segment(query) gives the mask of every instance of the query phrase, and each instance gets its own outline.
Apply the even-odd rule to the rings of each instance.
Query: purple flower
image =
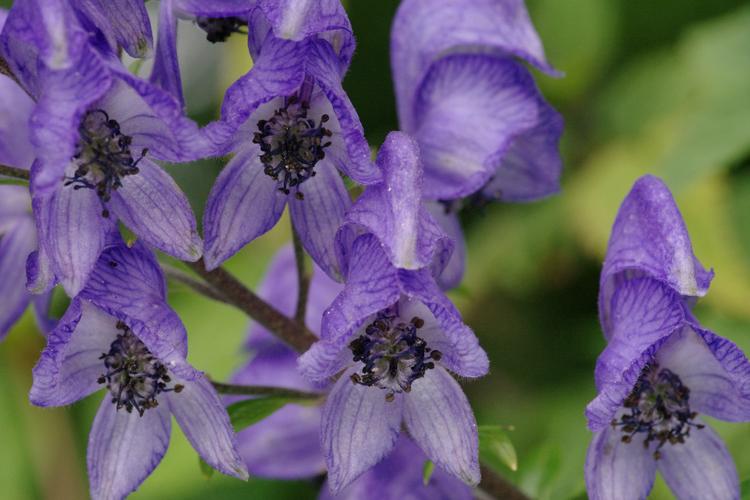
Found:
[[[107,49],[116,53],[119,47],[123,48],[127,53],[134,57],[147,57],[151,51],[153,43],[150,20],[144,2],[140,0],[70,0],[71,5],[79,15],[79,20],[86,29],[101,36],[106,44]]]
[[[83,287],[104,245],[107,233],[121,221],[146,243],[183,260],[198,260],[202,251],[202,243],[196,231],[196,222],[188,201],[171,177],[152,161],[151,157],[173,161],[192,159],[207,147],[195,124],[184,117],[180,105],[167,93],[130,75],[118,61],[105,58],[87,44],[86,32],[70,16],[70,10],[53,2],[44,11],[49,27],[47,31],[32,0],[16,2],[10,13],[0,41],[3,53],[27,90],[37,101],[31,116],[31,141],[34,147],[35,160],[31,170],[33,204],[40,244],[37,262],[33,263],[33,288],[38,291],[48,289],[56,276],[71,296]]]
[[[337,495],[333,495],[327,487],[322,488],[319,500],[347,500],[392,499],[407,498],[415,500],[432,500],[436,499],[469,500],[475,497],[471,488],[439,468],[435,469],[427,485],[423,483],[422,470],[427,457],[417,445],[408,437],[401,435],[398,439],[391,454],[362,475]]]
[[[488,371],[488,360],[472,331],[462,321],[460,315],[433,280],[429,269],[410,271],[393,267],[379,240],[370,233],[354,240],[348,267],[346,286],[323,316],[322,339],[299,359],[303,375],[315,382],[325,382],[343,370],[326,401],[323,411],[321,436],[329,473],[329,483],[333,492],[337,493],[368,469],[385,457],[394,447],[403,421],[412,437],[430,459],[449,473],[470,484],[479,482],[476,422],[465,395],[448,370],[464,377],[479,377]]]
[[[321,450],[319,438],[321,411],[319,407],[290,404],[258,423],[238,433],[238,450],[250,473],[255,476],[289,479],[310,477],[325,473],[325,461]],[[314,392],[318,389],[300,376],[297,370],[297,353],[259,325],[253,325],[246,346],[253,358],[233,376],[233,383],[279,387]],[[288,247],[282,250],[272,262],[259,291],[260,295],[281,312],[289,316],[294,314],[298,286],[292,248]],[[329,278],[315,266],[311,283],[306,311],[306,323],[313,332],[319,332],[322,313],[343,287]]]
[[[204,220],[206,246],[205,259],[208,269],[216,267],[246,244],[271,229],[279,219],[285,206],[289,205],[292,222],[305,248],[322,270],[337,280],[340,276],[334,246],[334,237],[351,202],[339,170],[363,185],[379,181],[379,173],[370,160],[370,152],[358,116],[341,85],[342,65],[330,43],[311,36],[299,42],[283,40],[268,35],[253,68],[227,91],[223,106],[222,119],[210,133],[216,141],[221,133],[229,133],[223,147],[236,153],[219,176],[209,195]]]
[[[108,390],[96,416],[89,438],[88,465],[91,493],[93,498],[122,498],[137,488],[160,462],[168,447],[173,415],[189,441],[207,463],[224,473],[245,479],[248,475],[235,447],[235,439],[226,411],[207,378],[186,362],[187,345],[185,328],[166,302],[166,283],[154,256],[139,243],[131,248],[119,241],[102,253],[87,285],[73,300],[57,327],[49,334],[47,345],[33,371],[34,379],[30,395],[31,403],[40,406],[61,406],[71,404],[102,388]]]
[[[601,322],[608,345],[598,359],[595,373],[598,395],[588,406],[586,412],[590,429],[595,432],[586,461],[586,487],[592,499],[646,498],[658,469],[677,498],[739,498],[739,484],[734,464],[724,444],[715,432],[704,424],[698,414],[729,421],[747,421],[750,417],[750,365],[744,354],[731,342],[703,328],[690,310],[697,297],[706,293],[712,276],[695,258],[685,224],[667,187],[657,177],[645,176],[638,180],[622,205],[615,221],[601,278],[599,301]]]
[[[431,267],[438,275],[446,265],[453,249],[453,243],[443,231],[422,202],[423,169],[418,146],[412,138],[401,132],[392,132],[387,137],[378,154],[376,163],[383,175],[382,182],[369,186],[346,214],[345,223],[337,234],[337,248],[339,259],[344,269],[349,258],[347,252],[353,240],[360,234],[371,233],[379,239],[390,261],[396,268],[414,270]]]
[[[206,32],[206,39],[212,43],[223,42],[236,33],[249,35],[249,47],[253,60],[258,57],[263,42],[270,32],[277,38],[300,41],[308,37],[318,37],[328,41],[341,60],[345,70],[351,60],[355,45],[350,22],[339,0],[211,0],[164,0],[161,4],[156,58],[151,80],[183,100],[176,46],[177,18],[189,19]]]
[[[541,43],[530,21],[522,0],[408,0],[401,3],[395,19],[391,39],[391,56],[401,129],[417,137],[425,165],[425,194],[427,198],[449,200],[464,197],[481,190],[484,196],[507,201],[529,201],[558,191],[561,165],[557,144],[562,131],[562,119],[542,98],[529,72],[515,57],[529,63],[549,74],[557,74],[546,61]]]

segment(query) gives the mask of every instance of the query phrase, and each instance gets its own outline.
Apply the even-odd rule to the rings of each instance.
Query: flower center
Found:
[[[690,433],[692,427],[702,429],[705,425],[694,423],[697,412],[691,412],[689,404],[689,389],[683,385],[679,377],[668,369],[659,369],[658,365],[649,365],[644,370],[630,395],[625,400],[623,406],[629,413],[622,416],[619,420],[612,420],[613,428],[620,427],[623,433],[622,442],[629,444],[637,433],[645,434],[644,446],[648,447],[651,442],[657,442],[657,447],[653,454],[655,460],[661,457],[660,449],[667,443],[671,445],[683,443]]]
[[[440,351],[430,349],[422,338],[417,335],[418,330],[424,325],[424,320],[416,316],[407,323],[402,321],[394,311],[386,310],[378,313],[375,320],[365,328],[364,333],[350,343],[349,347],[353,355],[353,361],[364,363],[360,373],[356,373],[351,376],[352,383],[368,386],[375,386],[387,391],[385,397],[388,402],[393,401],[396,393],[409,392],[414,381],[424,376],[427,370],[433,369],[442,356]]]
[[[233,33],[248,34],[240,28],[248,26],[245,20],[235,17],[222,17],[218,18],[202,17],[198,17],[196,20],[197,25],[206,32],[206,38],[210,43],[225,42]]]
[[[171,388],[167,386],[171,381],[167,369],[163,363],[153,356],[140,339],[122,322],[117,322],[117,328],[123,332],[111,343],[109,352],[101,354],[100,358],[104,361],[105,373],[97,379],[99,384],[105,384],[112,396],[112,403],[116,405],[118,411],[124,407],[129,414],[135,409],[142,417],[146,410],[158,407],[157,396],[163,392],[181,392],[184,386],[178,384]]]
[[[82,120],[79,128],[80,140],[77,145],[73,159],[78,166],[73,176],[66,178],[65,186],[72,185],[76,190],[84,188],[94,189],[103,203],[108,202],[111,198],[111,193],[122,186],[122,178],[129,175],[136,175],[139,171],[137,165],[147,153],[147,149],[142,150],[140,157],[134,159],[130,149],[132,138],[121,133],[119,123],[115,120],[111,119],[106,112],[100,109],[89,110]],[[102,215],[108,217],[109,211],[104,207]]]
[[[259,145],[262,152],[260,159],[264,166],[264,173],[278,182],[278,189],[288,195],[291,188],[296,188],[296,197],[300,200],[304,198],[298,188],[302,183],[314,176],[316,163],[325,157],[325,150],[332,142],[324,140],[333,133],[322,125],[330,120],[327,114],[322,115],[318,124],[312,119],[308,117],[309,105],[306,101],[295,96],[286,99],[285,105],[274,112],[270,119],[257,122],[258,131],[254,135],[253,142]]]

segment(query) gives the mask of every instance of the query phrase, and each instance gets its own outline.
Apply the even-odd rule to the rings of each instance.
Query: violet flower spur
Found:
[[[470,484],[479,483],[478,447],[476,422],[465,395],[447,369],[463,377],[479,377],[488,371],[488,360],[472,331],[463,323],[458,312],[440,290],[427,269],[412,271],[394,268],[376,236],[367,233],[354,241],[347,273],[346,287],[323,316],[322,339],[300,358],[300,369],[308,379],[322,383],[343,371],[328,397],[323,410],[321,437],[329,472],[329,484],[334,494],[338,493],[361,474],[384,458],[394,447],[403,422],[414,440],[431,460],[450,474]]]
[[[277,38],[299,41],[312,36],[328,40],[341,60],[345,70],[351,60],[355,45],[350,22],[339,0],[163,0],[160,5],[159,32],[156,58],[151,80],[183,100],[177,53],[177,18],[192,20],[200,29],[205,30],[207,40],[212,43],[223,43],[236,33],[249,35],[248,44],[252,58],[257,59],[262,43],[270,32]]]
[[[705,293],[712,277],[695,258],[685,225],[668,189],[660,179],[646,175],[638,180],[623,202],[613,227],[601,279],[599,303],[602,327],[609,343],[598,359],[595,373],[598,395],[588,406],[586,412],[590,429],[596,433],[589,449],[585,468],[588,493],[593,500],[645,498],[652,487],[656,471],[660,471],[674,494],[681,499],[739,499],[739,482],[732,458],[718,435],[700,419],[699,413],[729,421],[750,421],[750,362],[735,344],[703,328],[691,312],[696,297]]]
[[[285,206],[289,206],[291,219],[304,247],[321,269],[334,279],[340,279],[333,239],[351,202],[339,171],[364,185],[379,181],[380,175],[370,159],[370,151],[356,112],[341,86],[341,64],[330,44],[326,41],[310,37],[300,42],[282,40],[269,35],[253,68],[227,91],[222,110],[222,121],[215,124],[213,136],[218,137],[217,130],[230,131],[232,136],[223,147],[236,153],[219,176],[210,193],[204,217],[206,251],[204,258],[209,269],[215,268],[249,242],[271,229],[279,219]]]
[[[56,276],[71,296],[82,288],[104,245],[107,234],[119,219],[146,243],[180,259],[194,261],[201,257],[202,243],[197,233],[195,219],[187,199],[170,176],[151,160],[151,156],[172,161],[192,159],[208,148],[196,125],[183,116],[180,106],[171,96],[157,88],[130,75],[118,61],[104,58],[87,45],[81,30],[62,8],[53,22],[67,24],[63,46],[67,51],[65,64],[71,69],[53,69],[29,56],[29,51],[41,55],[46,46],[43,37],[54,35],[45,31],[37,37],[30,37],[27,28],[39,22],[32,2],[21,0],[11,11],[2,36],[4,54],[31,95],[38,97],[31,119],[31,139],[35,149],[35,160],[31,170],[32,199],[40,241],[38,260],[33,266],[33,290],[47,290]],[[38,63],[38,72],[23,70]]]
[[[177,420],[191,444],[208,464],[226,474],[246,479],[247,472],[236,450],[235,438],[227,414],[217,394],[206,377],[187,363],[186,333],[179,319],[166,303],[166,284],[160,268],[152,254],[139,242],[132,249],[120,241],[103,252],[86,287],[75,297],[58,325],[49,335],[47,345],[33,371],[34,379],[30,395],[31,403],[40,406],[61,406],[71,404],[102,388],[107,390],[91,429],[88,450],[88,466],[91,494],[94,499],[123,498],[138,487],[160,462],[169,444],[172,415]]]
[[[239,432],[237,438],[238,450],[250,473],[255,476],[285,479],[291,479],[317,476],[325,472],[325,460],[320,446],[319,435],[321,416],[321,407],[289,404],[262,421]],[[269,386],[313,392],[320,390],[300,376],[297,370],[297,353],[260,325],[254,324],[251,328],[245,347],[251,354],[251,360],[233,376],[232,382],[237,384]],[[286,247],[279,252],[270,265],[265,278],[258,293],[269,303],[290,317],[294,315],[298,285],[292,247]],[[318,268],[314,266],[306,311],[306,323],[314,333],[318,333],[323,312],[344,286],[333,281]]]

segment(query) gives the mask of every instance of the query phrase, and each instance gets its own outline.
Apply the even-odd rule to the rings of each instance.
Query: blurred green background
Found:
[[[698,258],[717,272],[711,291],[696,311],[703,324],[750,350],[750,7],[738,0],[528,0],[529,9],[552,63],[567,74],[562,80],[536,75],[544,94],[567,119],[562,149],[565,161],[562,194],[530,205],[496,205],[464,214],[470,259],[465,284],[451,294],[489,353],[493,368],[486,378],[464,384],[480,424],[514,425],[511,435],[518,454],[518,471],[499,471],[537,499],[585,498],[582,468],[589,437],[582,411],[594,394],[593,366],[604,343],[598,324],[596,306],[598,275],[609,231],[619,203],[637,177],[647,172],[662,176],[672,188],[685,217]],[[7,499],[78,499],[86,497],[85,454],[88,430],[102,393],[69,408],[39,409],[27,404],[31,368],[44,344],[28,314],[0,347],[0,497]],[[397,129],[388,54],[390,25],[397,0],[349,0],[348,8],[358,41],[358,50],[344,85],[362,118],[370,143],[376,148],[389,130]],[[207,480],[198,470],[196,455],[175,425],[167,458],[132,498],[143,499],[314,498],[321,482],[279,482],[254,479],[246,484],[216,475]],[[186,323],[190,336],[190,362],[217,379],[226,378],[245,358],[240,349],[248,323],[240,312],[197,296],[178,284],[170,289],[170,301]],[[223,90],[250,66],[242,38],[234,36],[228,47],[207,44],[196,27],[180,22],[181,55],[191,115],[203,123],[216,116]],[[251,286],[258,282],[275,250],[289,240],[288,221],[284,221],[269,235],[250,245],[227,265]],[[221,162],[207,161],[170,168],[191,199],[199,215]],[[743,480],[750,478],[750,425],[713,422],[728,444]],[[661,479],[651,497],[672,498]]]

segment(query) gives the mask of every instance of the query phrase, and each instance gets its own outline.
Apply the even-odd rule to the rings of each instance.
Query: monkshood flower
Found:
[[[471,408],[462,390],[448,370],[462,377],[479,377],[488,371],[488,360],[472,331],[462,322],[460,314],[440,290],[428,269],[414,271],[394,268],[379,240],[373,234],[366,234],[354,240],[347,271],[346,286],[323,316],[321,340],[300,358],[300,368],[304,376],[315,382],[326,383],[337,374],[342,373],[329,394],[323,410],[321,436],[328,469],[329,484],[333,493],[337,493],[387,455],[393,449],[404,422],[412,438],[432,461],[448,473],[470,484],[479,482],[478,448],[476,424]]]
[[[236,450],[235,437],[226,412],[217,394],[206,377],[188,364],[186,332],[175,312],[166,304],[166,283],[154,256],[140,242],[130,248],[120,240],[103,252],[85,288],[73,300],[56,328],[49,334],[47,345],[34,369],[30,401],[37,406],[64,406],[79,400],[100,389],[107,390],[90,431],[87,459],[91,493],[94,499],[121,499],[137,488],[160,462],[168,447],[173,415],[202,459],[223,473],[246,479],[247,472]]]
[[[191,20],[206,33],[206,39],[212,43],[224,42],[237,33],[249,36],[248,43],[251,56],[256,59],[263,43],[269,32],[279,38],[297,41],[313,36],[327,40],[341,59],[344,72],[351,60],[355,46],[351,25],[344,9],[339,0],[163,0],[160,5],[159,32],[155,62],[151,80],[183,100],[176,44],[178,18]]]
[[[104,245],[107,234],[120,220],[147,244],[183,260],[197,260],[202,254],[202,243],[197,233],[195,219],[187,199],[172,179],[151,158],[177,161],[194,158],[207,147],[195,124],[184,117],[181,107],[172,96],[153,85],[135,78],[116,59],[107,59],[87,44],[86,33],[70,15],[70,9],[52,2],[44,20],[32,0],[16,2],[10,12],[0,40],[4,55],[25,88],[37,101],[31,116],[31,136],[35,157],[31,172],[31,189],[40,245],[36,261],[31,266],[32,288],[36,291],[47,290],[57,277],[71,296],[83,287]],[[59,45],[47,56],[50,43]]]
[[[341,85],[341,63],[329,42],[311,36],[299,42],[283,40],[269,34],[252,69],[227,91],[222,110],[222,120],[206,133],[215,139],[229,131],[221,148],[234,152],[234,156],[219,176],[210,193],[204,216],[206,266],[210,269],[219,265],[246,244],[272,228],[288,204],[292,221],[304,247],[321,269],[335,279],[341,279],[334,244],[334,237],[351,202],[340,172],[362,184],[370,184],[379,180],[380,174],[370,159],[370,152],[358,116]]]
[[[327,487],[322,488],[319,500],[369,500],[409,498],[415,500],[432,500],[436,499],[469,500],[475,497],[471,488],[439,468],[435,469],[427,485],[423,481],[423,467],[427,457],[413,441],[402,434],[398,439],[391,454],[362,475],[337,495],[333,495]]]
[[[702,327],[690,310],[697,297],[706,293],[712,277],[694,256],[688,233],[679,211],[667,187],[658,178],[646,176],[638,180],[622,204],[614,225],[602,274],[599,300],[601,322],[608,344],[598,360],[595,373],[598,395],[588,406],[586,412],[590,429],[595,432],[586,460],[586,480],[589,495],[593,500],[647,498],[658,469],[677,498],[739,499],[739,482],[732,458],[719,436],[699,418],[701,414],[728,421],[750,421],[750,363],[735,344]]]
[[[453,248],[453,243],[437,223],[423,203],[422,197],[423,171],[418,145],[411,137],[401,132],[391,132],[379,150],[376,163],[383,175],[383,181],[367,187],[345,216],[344,223],[337,233],[337,250],[344,273],[349,256],[345,254],[351,247],[351,242],[360,234],[371,233],[379,239],[392,265],[397,268],[415,270],[430,267],[438,276],[448,262]],[[455,271],[448,274],[455,275]]]
[[[320,407],[289,404],[262,421],[241,431],[237,436],[238,450],[251,475],[272,478],[291,479],[317,476],[325,472],[325,461],[320,445],[319,435],[321,418]],[[241,384],[280,387],[316,393],[320,389],[302,378],[297,370],[297,353],[260,325],[254,324],[251,329],[245,347],[251,353],[252,359],[234,375],[233,382]],[[298,285],[293,250],[289,247],[281,250],[269,267],[266,277],[260,287],[259,294],[282,313],[292,317],[295,311]],[[324,309],[332,302],[343,286],[333,281],[315,265],[312,276],[306,313],[306,322],[311,331],[318,334]]]
[[[68,0],[79,15],[79,19],[84,28],[90,32],[95,33],[102,39],[104,48],[116,53],[120,46],[129,54],[134,57],[147,57],[151,51],[153,44],[151,26],[145,3],[141,0]]]

